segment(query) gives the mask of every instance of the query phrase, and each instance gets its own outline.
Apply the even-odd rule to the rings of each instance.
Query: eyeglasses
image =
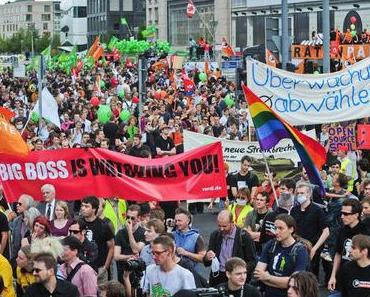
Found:
[[[132,216],[127,216],[126,219],[129,220],[136,220],[136,217]]]
[[[352,215],[355,213],[349,212],[341,212],[341,215],[346,216]]]
[[[43,269],[38,268],[34,268],[33,267],[32,272],[40,273],[39,272],[43,270]]]
[[[158,256],[162,254],[167,251],[169,250],[166,249],[162,251],[153,251],[151,252],[153,256]]]
[[[81,230],[69,230],[69,233],[71,234],[74,233],[72,234],[77,234],[81,232]]]

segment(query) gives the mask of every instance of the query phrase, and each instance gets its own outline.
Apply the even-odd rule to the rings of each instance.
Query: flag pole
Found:
[[[269,180],[270,181],[273,192],[274,197],[277,205],[278,205],[278,199],[277,195],[273,182],[271,173],[268,163],[265,153],[265,151],[261,149],[262,154],[265,162],[266,168],[268,174]]]

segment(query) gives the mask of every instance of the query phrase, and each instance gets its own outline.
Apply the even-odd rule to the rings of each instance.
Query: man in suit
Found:
[[[218,230],[213,231],[210,237],[208,250],[204,258],[204,266],[210,266],[213,260],[219,262],[219,270],[217,273],[213,271],[210,276],[209,282],[211,287],[215,287],[219,284],[227,282],[227,279],[225,269],[225,265],[227,260],[232,257],[238,257],[244,260],[247,264],[248,275],[252,276],[254,268],[256,264],[256,254],[254,242],[245,231],[233,224],[233,220],[231,212],[227,210],[223,210],[217,216]]]
[[[50,222],[51,221],[56,218],[55,217],[54,213],[56,204],[56,194],[55,187],[51,184],[44,184],[41,188],[42,198],[43,196],[43,201],[39,202],[37,206],[37,208],[40,212],[41,214],[46,216]]]

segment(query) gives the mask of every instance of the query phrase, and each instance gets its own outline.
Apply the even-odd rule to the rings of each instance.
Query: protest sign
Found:
[[[265,164],[261,150],[258,142],[246,142],[234,140],[221,139],[193,132],[189,131],[184,131],[184,149],[187,151],[201,146],[208,143],[212,143],[221,140],[222,144],[224,160],[229,164],[229,172],[235,172],[240,170],[240,162],[242,157],[246,155],[250,156],[253,160],[251,165],[254,170],[259,171],[265,171]],[[301,161],[291,140],[289,139],[283,139],[276,146],[265,153],[271,163],[274,163],[284,169],[293,168]],[[315,139],[315,130],[305,131],[305,134]]]
[[[370,82],[370,58],[367,58],[341,71],[333,73],[317,75],[292,73],[266,65],[266,64],[251,59],[247,61],[247,81],[248,87],[285,120],[292,125],[306,125],[339,122],[352,120],[370,116],[370,108],[368,108],[370,101],[370,91],[368,87]]]
[[[329,145],[329,151],[334,152],[332,151],[337,151],[339,146],[345,146],[347,147],[349,151],[354,151],[357,149],[356,128],[353,126],[341,127],[343,126],[339,126],[335,127],[329,127],[328,130],[329,137],[328,141]]]
[[[370,125],[357,125],[357,145],[358,143],[357,149],[368,150],[370,150]]]
[[[79,199],[88,195],[95,195],[101,197],[109,197],[118,196],[137,201],[165,201],[208,198],[226,196],[226,185],[221,146],[219,142],[201,147],[179,155],[157,159],[148,159],[138,158],[103,149],[67,149],[37,152],[33,152],[26,158],[2,155],[0,161],[0,176],[6,197],[9,202],[16,201],[21,194],[29,194],[37,200],[41,199],[41,186],[45,184],[53,184],[56,189],[57,198],[63,200],[70,200]]]

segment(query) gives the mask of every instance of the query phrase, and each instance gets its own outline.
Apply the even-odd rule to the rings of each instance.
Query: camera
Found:
[[[122,263],[123,270],[133,272],[141,272],[145,271],[146,267],[146,265],[144,261],[140,258],[138,259],[126,261]]]

